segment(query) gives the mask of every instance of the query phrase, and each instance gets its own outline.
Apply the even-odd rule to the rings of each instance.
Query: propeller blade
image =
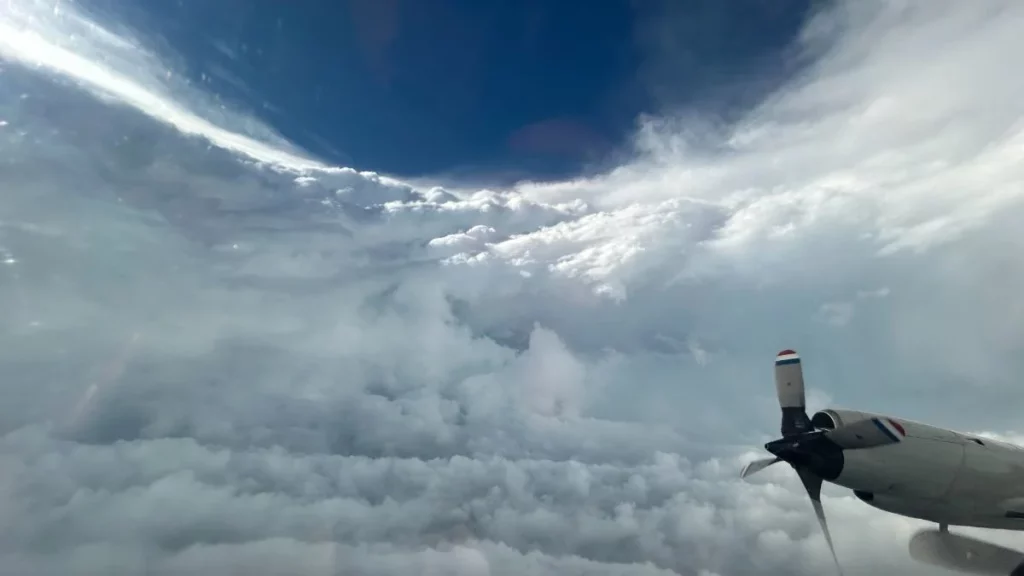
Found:
[[[879,418],[872,418],[855,422],[851,424],[826,431],[825,435],[832,441],[843,449],[859,449],[870,448],[899,443],[903,434],[902,428],[893,422]]]
[[[741,473],[741,478],[746,478],[782,460],[779,458],[764,458],[748,463],[743,469]]]
[[[823,508],[820,500],[811,500],[818,520],[830,549],[835,565],[840,576],[843,575],[842,569],[838,561],[833,542],[831,538]]]
[[[842,576],[842,570],[837,557],[820,498],[820,493],[823,481],[822,479],[811,472],[803,468],[797,468],[797,472],[812,502],[815,513],[833,557],[839,575]]]
[[[812,431],[812,426],[805,409],[805,389],[801,361],[799,356],[794,350],[788,349],[778,353],[775,360],[775,381],[777,394],[782,414],[781,423],[781,432],[784,437]]]

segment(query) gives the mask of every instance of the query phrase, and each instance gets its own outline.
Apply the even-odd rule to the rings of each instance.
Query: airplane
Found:
[[[774,456],[750,462],[743,469],[740,477],[745,478],[779,462],[786,462],[796,471],[808,495],[838,570],[841,571],[820,499],[823,481],[850,489],[858,499],[877,509],[938,524],[940,533],[948,534],[948,526],[960,526],[1024,531],[1024,447],[962,433],[905,419],[861,411],[826,408],[807,417],[803,373],[800,356],[793,350],[782,350],[775,358],[775,384],[781,411],[781,438],[765,443],[765,449]]]

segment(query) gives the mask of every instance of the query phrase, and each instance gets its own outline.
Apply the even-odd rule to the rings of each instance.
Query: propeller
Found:
[[[838,572],[842,576],[843,572],[838,559],[820,498],[820,493],[823,482],[822,478],[805,468],[795,468],[810,498],[818,521],[829,548]]]
[[[891,444],[899,441],[878,418],[867,419],[829,430],[815,430],[806,412],[803,376],[799,355],[794,350],[784,350],[777,355],[775,363],[775,384],[782,413],[781,426],[782,437],[766,444],[764,448],[774,456],[747,463],[740,475],[745,478],[779,462],[786,462],[796,471],[811,501],[815,514],[840,575],[842,571],[835,550],[820,497],[822,485],[825,480],[835,480],[841,474],[844,462],[843,451],[865,449]]]
[[[765,458],[753,461],[746,465],[741,473],[741,477],[745,478],[758,472],[774,464],[783,461],[779,458],[775,457],[773,458]]]

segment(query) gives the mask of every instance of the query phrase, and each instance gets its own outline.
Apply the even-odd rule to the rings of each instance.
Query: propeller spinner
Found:
[[[829,430],[815,430],[806,412],[804,385],[801,362],[798,354],[792,350],[784,350],[777,355],[775,362],[775,382],[782,415],[781,422],[782,437],[765,445],[766,450],[775,456],[748,463],[740,475],[745,478],[779,462],[786,462],[796,471],[809,497],[839,573],[842,574],[820,498],[821,488],[824,480],[836,480],[842,471],[844,460],[842,451],[869,448],[890,444],[895,440],[883,430],[881,423],[876,419],[868,419]]]

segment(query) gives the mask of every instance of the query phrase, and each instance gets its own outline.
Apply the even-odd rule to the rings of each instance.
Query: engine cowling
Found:
[[[832,429],[872,418],[885,418],[884,416],[860,411],[828,408],[814,413],[811,420],[813,427],[817,429]]]
[[[817,429],[833,429],[869,419],[876,419],[896,441],[890,445],[864,450],[844,450],[842,471],[832,482],[860,492],[922,498],[939,498],[946,494],[960,469],[964,456],[963,438],[954,432],[915,422],[867,412],[839,409],[825,409],[815,413],[811,419],[812,426]]]

